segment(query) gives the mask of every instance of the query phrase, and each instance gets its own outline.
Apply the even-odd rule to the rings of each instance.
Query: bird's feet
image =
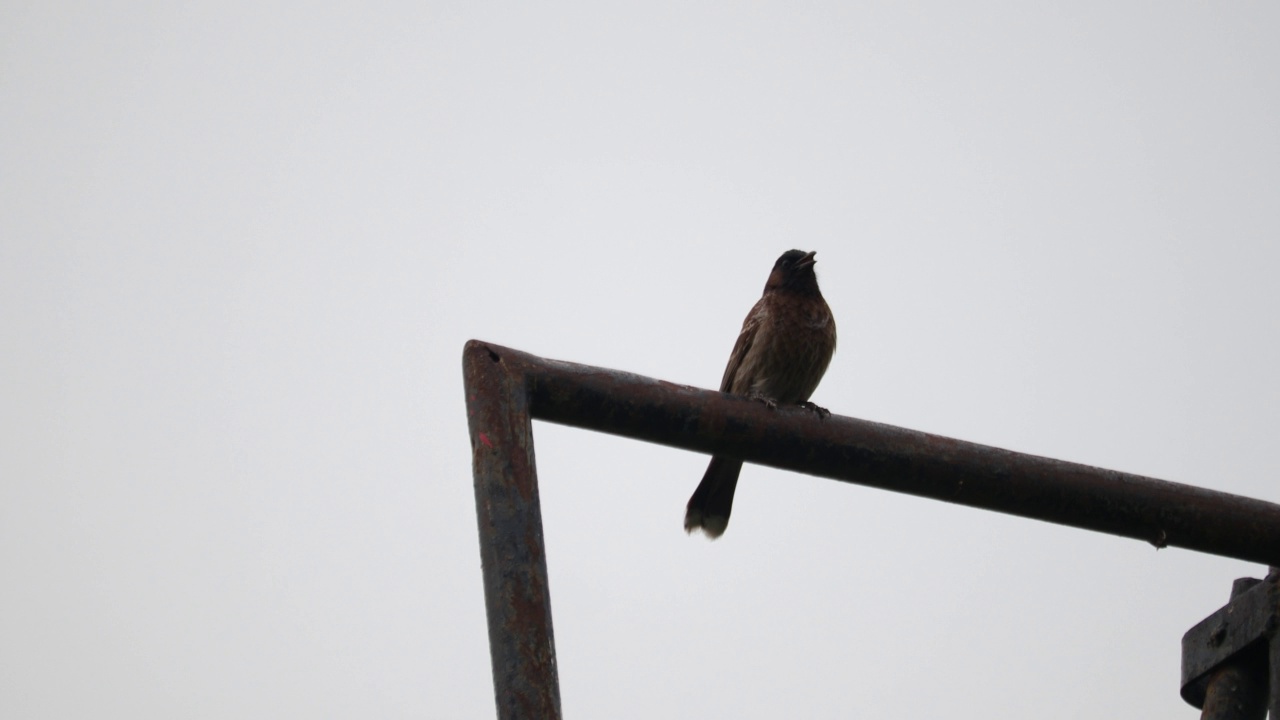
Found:
[[[766,407],[772,410],[777,408],[777,403],[772,398],[759,394],[753,394],[748,397],[753,400],[760,402],[766,405]]]
[[[809,401],[801,402],[800,406],[815,413],[820,419],[824,419],[830,416],[831,412],[827,409]]]

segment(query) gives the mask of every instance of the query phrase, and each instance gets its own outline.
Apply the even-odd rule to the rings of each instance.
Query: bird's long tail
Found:
[[[733,499],[742,465],[742,461],[715,456],[711,460],[702,480],[689,500],[684,524],[686,531],[691,533],[696,529],[700,529],[713,539],[719,537],[726,529],[732,507]]]

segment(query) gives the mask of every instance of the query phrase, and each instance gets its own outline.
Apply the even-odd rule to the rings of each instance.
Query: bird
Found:
[[[814,269],[816,252],[789,250],[778,258],[771,271],[762,294],[746,317],[731,354],[719,388],[721,392],[758,399],[769,406],[801,404],[824,416],[829,413],[808,401],[828,368],[836,347],[836,326],[832,312],[821,294]],[[701,481],[688,501],[684,525],[689,534],[699,529],[712,539],[720,537],[727,527],[742,461],[720,456],[713,456]]]

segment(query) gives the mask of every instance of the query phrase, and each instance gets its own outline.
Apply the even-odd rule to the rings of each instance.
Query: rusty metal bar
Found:
[[[814,413],[798,408],[769,409],[761,403],[721,393],[668,383],[628,373],[540,358],[517,351],[472,341],[467,352],[492,352],[528,379],[534,418],[687,449],[736,457],[744,461],[1147,541],[1157,547],[1173,546],[1270,565],[1280,563],[1280,505],[1226,493],[992,447],[834,414],[820,421]]]
[[[510,362],[502,362],[496,353],[472,341],[464,351],[464,377],[470,436],[491,658],[498,715],[503,720],[529,718],[560,720],[561,707],[555,658],[548,582],[525,370]]]
[[[602,368],[546,359],[473,339],[464,348],[464,366],[495,685],[501,717],[560,717],[549,606],[529,417],[860,484],[1146,541],[1158,547],[1174,546],[1270,565],[1280,565],[1280,505],[1191,486],[1020,453],[833,414],[823,419],[800,408],[771,408],[747,399]],[[515,710],[528,701],[529,712]]]

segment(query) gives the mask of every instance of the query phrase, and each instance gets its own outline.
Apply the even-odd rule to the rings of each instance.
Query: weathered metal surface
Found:
[[[1267,648],[1265,644],[1258,644],[1246,652],[1250,657],[1233,661],[1217,671],[1209,684],[1200,720],[1264,720],[1267,714],[1268,696],[1267,663]]]
[[[1230,603],[1190,630],[1183,638],[1182,697],[1192,706],[1203,708],[1201,720],[1261,720],[1266,716],[1268,701],[1267,648],[1274,622],[1276,583],[1249,578],[1235,580]]]
[[[1157,547],[1173,546],[1271,565],[1280,565],[1280,505],[1192,486],[1020,453],[838,415],[821,418],[806,409],[783,407],[772,409],[748,399],[601,368],[545,359],[496,345],[470,340],[464,350],[464,370],[495,688],[500,718],[560,718],[560,708],[530,417],[755,463],[1146,541]],[[1243,593],[1184,637],[1184,697],[1198,707],[1204,703],[1209,673],[1259,637],[1273,633],[1274,581]],[[1272,687],[1280,687],[1280,643],[1272,642]],[[1245,682],[1252,680],[1223,675],[1224,681]]]
[[[511,367],[497,355],[474,343],[468,343],[463,360],[466,397],[492,665],[498,716],[502,720],[529,719],[560,719],[561,713],[546,564],[525,369]]]
[[[1273,626],[1271,636],[1269,640],[1268,655],[1269,662],[1268,672],[1270,693],[1269,708],[1269,715],[1272,720],[1280,719],[1280,635]],[[1276,606],[1272,605],[1275,610]]]
[[[822,419],[802,408],[772,408],[748,399],[601,368],[543,359],[503,347],[476,343],[521,366],[528,372],[532,414],[535,418],[899,492],[1142,540],[1158,547],[1179,547],[1266,564],[1280,564],[1280,505],[1226,493],[992,447],[834,414]]]

